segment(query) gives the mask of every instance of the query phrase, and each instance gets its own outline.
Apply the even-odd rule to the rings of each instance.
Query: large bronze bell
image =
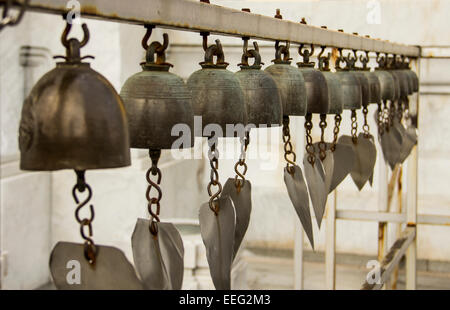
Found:
[[[21,153],[20,169],[29,170],[48,170],[69,169],[82,170],[121,167],[130,165],[129,138],[125,111],[121,99],[107,79],[97,72],[90,68],[89,64],[81,61],[92,56],[80,57],[80,48],[86,45],[89,39],[89,33],[87,26],[83,23],[84,38],[81,43],[78,39],[66,39],[72,25],[68,24],[62,36],[62,43],[66,48],[66,57],[58,56],[66,61],[57,63],[56,67],[41,78],[33,88],[23,105],[19,133],[19,145]]]
[[[362,82],[363,100],[363,107],[365,102],[377,104],[381,102],[381,88],[379,80],[374,72],[370,72],[370,68],[366,66],[369,61],[368,53],[366,50],[365,55],[366,56],[360,55],[359,59],[364,66],[357,68],[357,73],[359,76],[363,75],[367,79],[368,85],[368,89],[366,89],[361,78],[360,77],[360,82]],[[364,96],[368,97],[367,101],[365,100]],[[356,53],[355,51],[355,56],[357,56]]]
[[[391,100],[395,100],[396,94],[396,89],[394,77],[388,72],[385,69],[386,60],[384,56],[379,57],[381,56],[377,55],[377,61],[379,65],[379,67],[375,69],[374,73],[377,77],[380,83],[381,97],[382,101],[388,100],[393,101]]]
[[[395,56],[391,58],[390,57],[389,64],[389,68],[388,66],[389,71],[394,77],[396,88],[396,98],[398,99],[406,97],[410,94],[409,83],[409,76],[402,70],[397,66],[397,64]]]
[[[311,50],[304,49],[304,45],[302,43],[299,48],[299,52],[302,57],[303,55],[303,61],[297,63],[299,69],[303,76],[305,81],[307,104],[307,113],[313,113],[324,114],[328,113],[329,109],[329,98],[327,81],[325,77],[322,72],[314,68],[315,64],[314,62],[310,62],[310,57],[314,52],[314,45],[311,46]]]
[[[361,84],[359,80],[354,71],[349,71],[354,68],[355,59],[350,56],[343,57],[341,51],[341,56],[337,59],[336,74],[339,78],[341,83],[343,93],[344,101],[344,110],[356,110],[362,108],[362,91]],[[345,61],[347,66],[341,68],[340,64]]]
[[[275,47],[276,50],[275,54],[274,64],[266,68],[265,71],[271,75],[275,81],[280,94],[283,108],[283,115],[288,116],[288,115],[301,116],[306,115],[307,107],[307,97],[304,77],[298,69],[290,65],[291,63],[289,55],[289,42],[281,46],[277,40]]]
[[[226,70],[228,63],[225,62],[224,54],[220,40],[216,40],[216,43],[206,48],[204,62],[199,63],[203,68],[195,72],[188,78],[187,85],[192,93],[192,104],[195,115],[202,116],[202,132],[196,132],[195,136],[209,136],[209,134],[204,135],[203,129],[209,124],[217,124],[221,127],[224,137],[234,137],[236,133],[227,133],[226,128],[226,124],[241,124],[245,125],[247,122],[247,117],[244,100],[244,95],[241,88],[239,80],[231,71]],[[213,62],[213,56],[217,56],[217,63]]]
[[[245,48],[239,65],[241,69],[234,75],[239,79],[244,96],[244,100],[246,105],[247,115],[247,123],[253,124],[257,127],[262,127],[280,126],[282,122],[282,108],[281,99],[275,82],[271,75],[264,71],[260,70],[262,64],[257,42],[253,42],[255,49],[249,50]],[[248,58],[254,58],[254,65],[249,65]]]
[[[184,124],[192,130],[193,126],[193,113],[190,92],[182,78],[168,71],[172,65],[165,61],[165,51],[168,45],[168,34],[163,34],[164,40],[163,45],[156,41],[148,45],[146,41],[149,38],[144,38],[142,44],[146,52],[146,62],[141,64],[143,71],[135,74],[128,79],[123,86],[120,94],[124,103],[128,118],[130,137],[130,144],[132,148],[156,149],[171,149],[173,142],[179,138],[171,134],[172,128],[178,124]],[[193,147],[194,136],[192,134],[188,145],[182,145],[186,147]]]

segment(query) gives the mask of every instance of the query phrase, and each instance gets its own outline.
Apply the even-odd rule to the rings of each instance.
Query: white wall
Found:
[[[48,281],[48,258],[52,245],[59,240],[81,241],[78,227],[73,214],[75,205],[71,196],[71,190],[76,178],[71,171],[52,173],[25,173],[18,169],[17,131],[20,117],[25,72],[19,63],[19,47],[26,44],[47,47],[51,55],[64,54],[59,38],[65,24],[60,17],[27,13],[21,24],[13,28],[5,28],[0,34],[1,179],[0,246],[2,258],[1,288],[34,288]],[[353,31],[402,43],[432,45],[450,45],[450,27],[446,14],[450,8],[450,1],[410,0],[381,0],[381,25],[367,25],[367,1],[351,1],[343,0],[311,1],[211,1],[215,3],[235,8],[250,7],[253,12],[272,16],[278,7],[285,19],[298,20],[304,16],[311,25],[326,25],[332,29],[343,28],[347,33]],[[449,126],[446,117],[450,111],[449,87],[450,77],[450,60],[424,60],[421,67],[422,83],[426,83],[427,94],[421,94],[419,158],[419,213],[450,215],[450,195],[447,189],[450,177],[448,153],[450,149]],[[93,203],[96,209],[96,218],[94,222],[94,240],[98,243],[118,246],[131,258],[130,236],[137,216],[146,216],[145,189],[145,171],[150,164],[145,151],[133,152],[133,167],[87,173],[87,179],[94,191]],[[246,239],[249,244],[268,247],[289,248],[293,247],[295,215],[284,188],[282,170],[284,163],[282,158],[280,129],[271,129],[279,138],[274,140],[270,153],[275,157],[276,169],[263,171],[259,160],[249,160],[248,177],[253,183],[253,208],[252,219]],[[96,56],[91,66],[107,77],[118,91],[128,76],[140,70],[138,64],[143,56],[140,41],[145,31],[143,27],[90,20],[86,20],[91,33],[91,40],[82,53]],[[164,154],[161,163],[163,174],[162,217],[196,218],[198,205],[207,199],[206,184],[210,172],[206,161],[174,161],[169,154]],[[169,31],[171,44],[166,58],[176,66],[171,70],[185,78],[200,67],[197,62],[202,61],[201,38],[198,34],[178,31]],[[340,221],[337,225],[337,251],[363,254],[375,254],[377,245],[377,223]],[[449,227],[431,227],[419,226],[419,258],[450,260]],[[339,190],[339,208],[377,210],[377,180],[373,189],[366,187],[360,194],[348,178]],[[229,69],[235,71],[240,58],[242,40],[238,38],[220,37],[225,46],[226,59],[230,64]],[[36,82],[40,75],[54,66],[54,61],[49,58],[31,70],[30,84]],[[220,164],[220,177],[223,182],[233,175],[234,160],[222,160]],[[267,66],[273,57],[272,43],[261,42],[263,60]],[[293,135],[303,135],[303,117],[293,120]],[[324,227],[315,239],[320,251],[324,245]],[[344,125],[341,132],[349,133],[349,115],[344,115]],[[253,132],[250,150],[257,149],[256,137]],[[227,142],[227,149],[230,154],[233,146],[238,150],[237,143]],[[162,31],[156,30],[151,38],[160,40]],[[291,53],[295,63],[299,58],[293,46]],[[82,31],[73,27],[78,37]],[[184,44],[198,44],[188,48]]]

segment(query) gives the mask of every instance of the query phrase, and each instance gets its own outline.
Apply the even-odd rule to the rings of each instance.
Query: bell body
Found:
[[[121,99],[112,86],[103,76],[91,69],[88,63],[59,63],[56,68],[46,74],[38,81],[25,101],[23,106],[19,132],[19,145],[21,153],[21,169],[28,170],[48,170],[71,169],[82,170],[121,167],[130,165],[129,140],[128,128],[125,111]]]
[[[406,97],[410,94],[409,85],[409,76],[402,70],[392,70],[388,71],[393,75],[394,75],[394,79],[398,79],[398,90],[399,88],[398,95],[398,100],[401,96],[401,98]]]
[[[356,76],[360,83],[361,87],[361,91],[362,105],[363,107],[367,107],[370,101],[370,86],[369,81],[367,77],[364,73],[363,71],[352,71],[352,73]]]
[[[412,81],[412,86],[413,84],[412,91],[414,92],[418,92],[419,85],[419,81],[417,76],[415,72],[409,69],[405,69],[406,72],[410,77]]]
[[[401,88],[400,81],[397,75],[392,72],[394,71],[391,70],[386,71],[391,75],[394,81],[394,95],[392,100],[395,101],[399,100],[401,91]]]
[[[191,74],[187,82],[187,86],[191,90],[194,115],[202,116],[202,132],[196,132],[195,136],[206,136],[204,130],[208,124],[217,124],[221,127],[224,137],[235,137],[235,133],[227,133],[226,125],[247,124],[247,119],[243,92],[240,85],[239,79],[231,72],[223,68],[209,68],[205,67]]]
[[[402,69],[398,71],[401,71],[402,73],[406,78],[408,85],[408,95],[412,95],[414,92],[414,83],[412,75],[409,72],[411,71],[407,69]]]
[[[373,73],[376,75],[380,83],[381,97],[382,100],[394,100],[395,96],[395,82],[393,76],[388,72],[384,70],[375,70]]]
[[[362,108],[362,92],[360,82],[354,73],[350,71],[337,71],[336,74],[340,80],[341,85],[343,93],[344,103],[344,107],[343,105],[344,110],[356,110]]]
[[[171,149],[173,144],[179,138],[177,135],[172,136],[172,128],[177,125],[187,126],[192,132],[193,126],[193,114],[190,91],[180,77],[167,71],[149,70],[145,70],[137,73],[129,78],[123,86],[120,94],[123,100],[128,119],[130,138],[130,146],[133,148],[156,149]],[[183,147],[192,147],[194,142],[194,136],[190,133],[190,139],[185,141],[190,143]]]
[[[377,104],[381,102],[381,87],[380,82],[378,78],[375,74],[374,72],[366,71],[361,71],[366,77],[368,81],[369,85],[369,104]]]
[[[276,83],[281,99],[283,111],[283,115],[303,116],[306,115],[307,107],[307,98],[305,81],[300,71],[296,68],[286,63],[280,63],[274,64],[264,70],[272,76]]]
[[[247,123],[256,125],[256,127],[263,127],[280,126],[282,122],[282,107],[281,100],[276,83],[270,74],[262,70],[249,67],[242,66],[240,71],[234,73],[239,80],[243,92],[247,115]]]
[[[307,66],[303,66],[299,63],[299,70],[302,74],[305,82],[307,103],[307,113],[311,113],[326,114],[329,110],[329,98],[328,91],[327,82],[324,76],[321,71],[317,70],[312,67]]]
[[[326,81],[328,93],[329,109],[327,114],[342,114],[343,110],[344,100],[343,93],[339,77],[336,74],[329,71],[321,71]]]

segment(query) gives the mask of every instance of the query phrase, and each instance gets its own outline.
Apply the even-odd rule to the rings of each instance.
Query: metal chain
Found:
[[[334,131],[333,129],[334,136],[331,148],[331,151],[334,152],[336,148],[340,126],[342,119],[341,115],[340,114],[336,114],[335,117],[335,122]]]
[[[369,138],[370,136],[370,128],[368,122],[368,109],[367,107],[363,107],[363,110],[362,110],[364,118],[364,122],[363,126],[364,136],[365,138]]]
[[[384,128],[386,132],[389,132],[389,111],[387,101],[384,101],[383,104],[383,112],[382,121]]]
[[[216,148],[217,142],[217,138],[208,138],[209,151],[208,154],[210,162],[211,169],[210,180],[209,184],[207,186],[207,190],[210,197],[209,203],[209,207],[215,214],[217,216],[219,211],[219,207],[218,200],[220,195],[222,191],[222,186],[219,180],[219,176],[218,172],[219,164],[218,160],[219,156],[219,152]],[[212,186],[218,186],[217,192],[213,194],[212,190]]]
[[[77,182],[72,190],[72,195],[77,205],[78,205],[75,211],[75,217],[77,221],[80,225],[80,231],[81,237],[85,240],[84,247],[84,254],[89,263],[93,265],[96,261],[96,255],[97,253],[95,244],[92,238],[93,235],[92,222],[94,220],[95,214],[94,209],[92,204],[89,205],[90,214],[90,218],[81,218],[79,213],[84,206],[88,204],[92,197],[92,192],[91,188],[85,181],[85,170],[75,170],[77,177]],[[85,191],[87,189],[87,197],[80,203],[79,198],[78,200],[77,192],[81,193]],[[88,235],[85,234],[85,228],[89,229],[88,230]]]
[[[398,101],[397,105],[396,110],[397,117],[400,123],[402,122],[404,111],[404,102],[406,101],[403,97],[402,99]]]
[[[250,131],[246,131],[245,136],[244,136],[240,138],[241,146],[241,152],[240,157],[238,162],[236,163],[234,168],[236,173],[235,180],[235,184],[236,188],[239,193],[241,189],[244,186],[245,182],[245,175],[247,171],[248,167],[245,161],[246,157],[246,152],[250,141],[249,132]],[[239,171],[238,167],[243,167],[243,171],[241,172]]]
[[[162,196],[162,191],[160,187],[161,179],[162,178],[161,171],[157,166],[157,164],[161,154],[161,150],[157,149],[150,149],[149,154],[152,161],[152,166],[147,170],[146,177],[148,184],[149,184],[146,191],[146,198],[148,202],[147,208],[149,213],[151,216],[151,224],[149,228],[151,233],[155,236],[158,234],[158,228],[157,223],[160,222],[159,216],[160,212],[160,203]],[[157,192],[157,196],[153,197],[151,195],[151,190],[154,188]],[[156,181],[151,180],[151,175],[156,177]],[[156,212],[151,208],[156,205]]]
[[[325,129],[327,126],[326,118],[326,114],[320,114],[320,121],[319,125],[321,130],[321,139],[319,143],[319,156],[322,162],[323,161],[324,161],[326,157],[326,152],[327,146],[325,142]]]
[[[406,99],[404,103],[404,117],[406,121],[409,121],[410,119],[409,102],[409,98],[406,98]]]
[[[293,146],[292,146],[290,133],[289,124],[289,116],[283,116],[283,126],[282,131],[283,131],[284,153],[284,157],[287,163],[286,168],[287,166],[287,171],[292,174],[294,171],[293,167],[295,166],[296,162],[296,154],[293,150]],[[289,160],[289,155],[292,155],[292,161],[290,158]]]
[[[389,128],[393,126],[394,119],[396,115],[396,113],[395,102],[391,101],[389,106],[388,123]]]
[[[383,108],[381,103],[378,103],[377,106],[377,121],[378,131],[380,138],[384,133],[383,114]]]
[[[358,126],[357,121],[357,117],[356,110],[351,110],[351,120],[352,130],[351,128],[352,139],[353,143],[357,143],[357,130]]]
[[[314,165],[315,161],[315,156],[314,147],[312,142],[312,138],[311,134],[313,126],[312,119],[312,115],[311,113],[307,113],[305,117],[305,122],[304,126],[306,131],[306,140],[307,144],[306,145],[306,151],[308,154],[307,161],[312,165]]]

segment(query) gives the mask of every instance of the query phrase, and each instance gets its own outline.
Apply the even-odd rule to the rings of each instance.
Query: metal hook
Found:
[[[67,23],[66,22],[66,26],[62,34],[61,39],[62,44],[68,49],[69,47],[70,49],[70,42],[71,40],[75,40],[79,40],[74,38],[72,39],[68,39],[68,36],[71,30],[73,24]],[[79,44],[79,48],[83,47],[88,43],[90,36],[89,30],[86,24],[84,23],[83,22],[82,26],[84,37],[83,35],[83,39]]]
[[[152,33],[153,28],[155,28],[155,26],[150,24],[146,25],[143,26],[146,28],[146,32],[142,40],[141,44],[144,49],[147,50],[149,46],[148,43]]]
[[[311,49],[310,50],[306,49],[304,43],[300,44],[300,45],[298,50],[300,55],[303,57],[303,63],[306,64],[311,64],[310,59],[310,58],[314,53],[314,45],[312,44],[310,44]]]
[[[7,1],[6,1],[0,22],[0,31],[3,27],[8,26],[13,26],[19,24],[22,19],[27,7],[28,7],[29,1],[30,0],[24,0],[20,5],[19,13],[16,17],[12,17],[9,13],[9,9],[11,8],[13,0],[9,0]]]

